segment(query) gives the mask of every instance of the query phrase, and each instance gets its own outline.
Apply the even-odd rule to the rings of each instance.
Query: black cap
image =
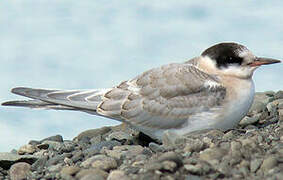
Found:
[[[235,43],[219,43],[205,50],[201,55],[203,56],[207,56],[216,61],[216,64],[218,68],[226,67],[233,64],[240,65],[243,63],[243,58],[239,56],[240,52],[244,51],[248,51],[248,50],[245,46]]]

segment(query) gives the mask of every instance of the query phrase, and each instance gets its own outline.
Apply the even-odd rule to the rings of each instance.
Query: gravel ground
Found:
[[[217,130],[209,130],[192,133],[184,137],[178,137],[169,133],[164,134],[163,143],[159,144],[143,134],[129,128],[124,124],[119,126],[94,129],[83,132],[72,140],[64,140],[60,134],[40,140],[32,140],[17,150],[13,150],[8,153],[0,153],[0,179],[10,179],[14,180],[25,179],[37,179],[94,180],[102,180],[157,179],[171,180],[176,179],[194,180],[209,179],[283,179],[283,91],[269,92],[257,93],[253,106],[248,114],[235,129],[224,132]]]

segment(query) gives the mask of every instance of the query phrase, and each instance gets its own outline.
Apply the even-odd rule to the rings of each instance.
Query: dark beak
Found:
[[[282,61],[270,58],[257,57],[255,61],[250,64],[250,66],[254,67],[257,66],[272,64],[276,63],[280,63]]]

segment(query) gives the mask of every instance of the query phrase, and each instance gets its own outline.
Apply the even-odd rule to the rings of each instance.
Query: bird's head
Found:
[[[255,69],[262,65],[272,64],[281,62],[282,61],[270,58],[256,57],[251,51],[244,46],[236,43],[219,43],[205,50],[201,55],[208,67],[210,69],[218,74],[228,75],[233,76],[240,78],[251,78]]]

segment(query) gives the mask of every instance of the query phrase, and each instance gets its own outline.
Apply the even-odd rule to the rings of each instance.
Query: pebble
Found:
[[[154,152],[164,152],[165,150],[165,148],[164,147],[153,142],[152,142],[150,143],[149,144],[149,148]]]
[[[78,172],[80,171],[80,168],[75,166],[66,166],[62,168],[60,172],[61,174],[73,176]]]
[[[88,180],[88,178],[95,178],[99,179],[103,178],[103,180],[107,178],[108,177],[108,173],[107,173],[104,171],[97,169],[83,169],[79,171],[75,176],[77,179],[82,180],[84,178],[86,180]]]
[[[31,165],[27,163],[23,162],[18,162],[20,163],[16,163],[12,165],[9,171],[11,180],[21,180],[28,179],[29,175],[30,177],[31,170],[30,172],[31,166]]]
[[[253,173],[257,171],[261,165],[263,161],[262,159],[253,159],[250,164],[250,169],[252,173],[253,171]]]
[[[193,165],[189,164],[185,164],[187,165],[184,165],[184,168],[189,172],[193,174],[200,175],[202,174],[202,169],[200,164]]]
[[[205,143],[202,141],[198,139],[186,139],[186,145],[184,149],[185,152],[199,152],[205,148]]]
[[[47,138],[41,140],[40,143],[43,143],[45,141],[52,141],[59,142],[63,142],[63,137],[60,135],[54,135],[56,136],[51,136]]]
[[[111,172],[107,178],[107,180],[130,180],[130,178],[126,175],[124,171],[118,170],[113,170],[115,171],[111,171]]]
[[[259,113],[257,114],[252,117],[245,116],[239,123],[240,126],[246,126],[252,124],[253,124],[259,121],[261,114]]]
[[[133,136],[130,136],[132,135],[126,133],[122,131],[118,131],[111,133],[105,138],[107,141],[116,140],[120,142],[126,141],[131,142],[133,141]]]
[[[117,141],[112,140],[110,141],[103,141],[99,143],[93,145],[85,151],[89,152],[87,153],[94,151],[99,151],[104,147],[106,147],[108,149],[112,149],[113,147],[121,145],[121,143]]]
[[[52,148],[53,149],[56,151],[59,151],[62,145],[62,142],[47,140],[45,140],[41,143],[43,144],[47,144],[50,149]]]
[[[208,162],[211,160],[219,160],[228,153],[227,152],[225,149],[214,147],[215,148],[210,148],[203,150],[205,151],[200,152],[200,156],[199,154],[200,159],[204,160]]]
[[[277,92],[276,92],[274,96],[275,99],[283,99],[283,91],[281,90]]]
[[[93,162],[92,162],[91,166],[94,168],[100,169],[102,170],[109,171],[109,170],[117,168],[118,165],[115,159],[113,158],[102,155],[97,155]]]
[[[109,127],[104,127],[97,129],[93,129],[85,131],[81,133],[76,137],[73,139],[76,141],[80,141],[82,138],[87,137],[90,139],[97,136],[105,134],[111,130],[111,128]]]
[[[278,162],[277,163],[277,158],[274,156],[270,156],[266,158],[263,160],[263,161],[260,169],[265,173],[269,172],[268,171],[276,166],[277,166]]]
[[[26,144],[28,145],[21,146],[18,151],[19,156],[20,155],[27,154],[32,154],[36,151],[36,147],[34,145]]]

